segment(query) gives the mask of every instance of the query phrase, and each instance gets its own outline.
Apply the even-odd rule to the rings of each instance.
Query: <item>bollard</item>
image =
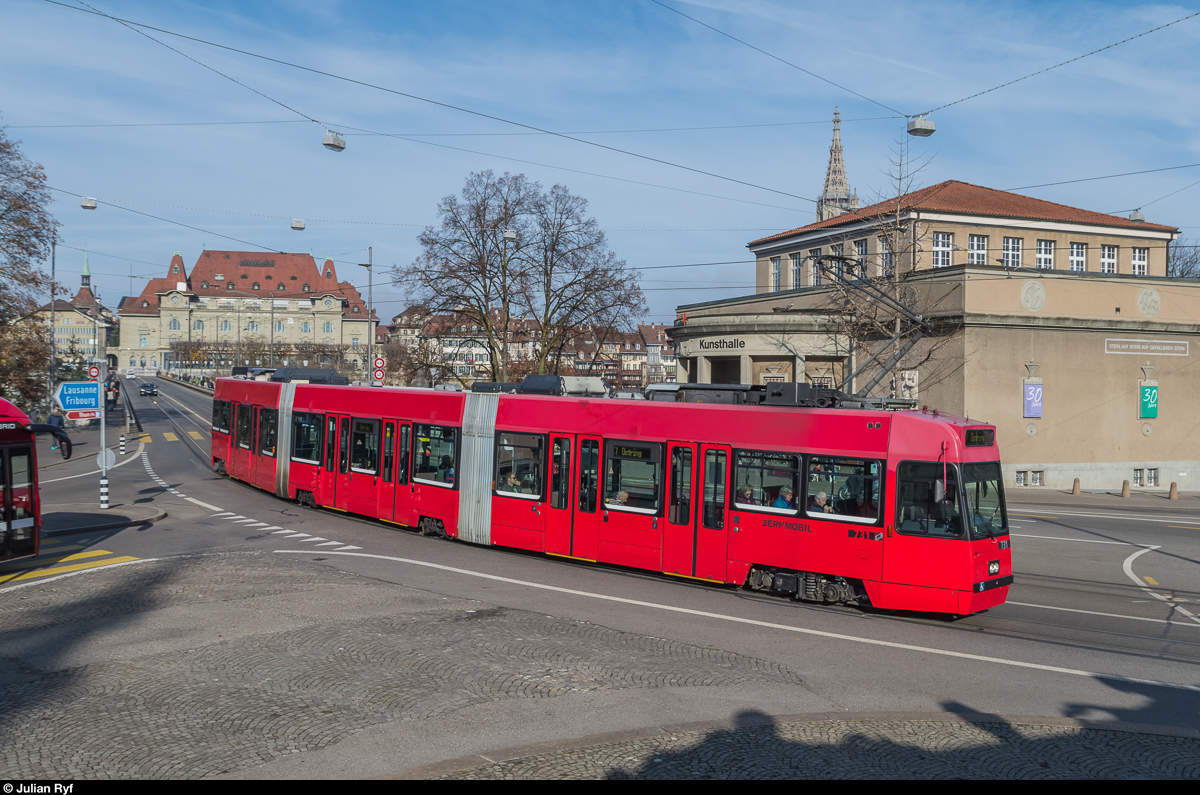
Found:
[[[1079,478],[1075,478],[1073,484],[1071,495],[1081,495],[1081,486]]]
[[[1130,485],[1128,480],[1124,480],[1123,483],[1121,493],[1121,497],[1126,498],[1130,498]]]
[[[109,508],[109,482],[107,478],[101,478],[100,483],[100,508],[104,510]]]
[[[124,455],[126,451],[126,438],[123,433],[120,437],[119,451],[121,455]]]
[[[1170,486],[1168,500],[1178,500],[1178,490],[1176,482],[1172,482]]]

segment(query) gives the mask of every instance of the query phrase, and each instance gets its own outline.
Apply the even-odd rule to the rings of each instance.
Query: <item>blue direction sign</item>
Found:
[[[99,410],[103,408],[101,393],[101,385],[97,382],[62,382],[54,394],[54,401],[64,410]]]

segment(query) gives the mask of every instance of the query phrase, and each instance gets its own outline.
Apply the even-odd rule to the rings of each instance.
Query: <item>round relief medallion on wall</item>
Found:
[[[1153,317],[1159,313],[1161,303],[1159,295],[1155,289],[1147,288],[1140,292],[1137,303],[1139,311],[1146,317]]]
[[[1044,287],[1039,281],[1027,281],[1022,288],[1021,293],[1021,302],[1024,308],[1032,312],[1039,311],[1044,305],[1046,296]]]
[[[1035,435],[1037,431],[1037,426],[1033,423],[1029,423],[1026,427],[1026,431],[1027,435],[1031,437]]]

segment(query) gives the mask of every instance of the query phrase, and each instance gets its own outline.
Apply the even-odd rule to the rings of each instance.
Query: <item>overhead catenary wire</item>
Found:
[[[744,186],[814,203],[815,199],[709,171],[558,132],[460,106],[314,68],[169,30],[52,0],[42,1],[70,10],[102,17],[126,24],[172,36],[337,80],[467,114],[542,133],[589,146]]]

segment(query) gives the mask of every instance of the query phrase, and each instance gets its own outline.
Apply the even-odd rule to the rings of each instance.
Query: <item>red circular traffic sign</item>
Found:
[[[381,369],[385,366],[385,362],[383,357],[376,357],[374,361],[374,365],[376,369]]]
[[[98,379],[100,372],[100,368],[95,365],[91,365],[88,370],[89,378],[94,379]]]
[[[377,368],[374,372],[374,376],[375,380],[379,380],[380,381],[384,380],[385,375],[383,370]]]

